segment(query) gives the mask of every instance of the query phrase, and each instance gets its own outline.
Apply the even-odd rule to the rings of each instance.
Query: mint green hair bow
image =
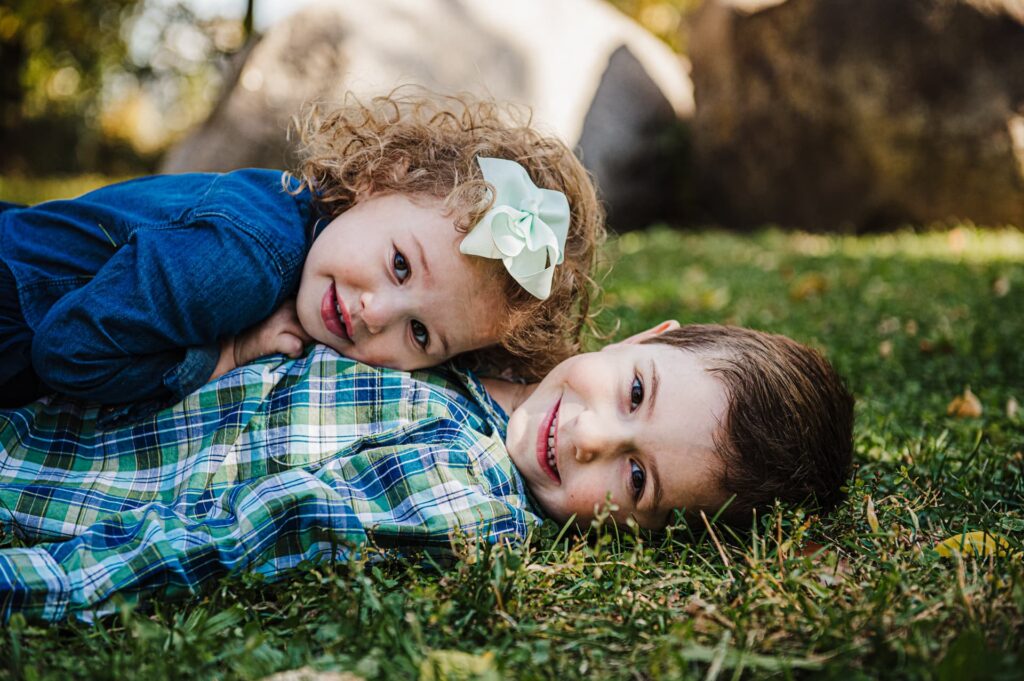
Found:
[[[570,220],[569,202],[562,192],[539,188],[534,185],[527,172],[520,164],[506,159],[478,157],[477,161],[486,181],[494,187],[495,204],[469,232],[460,244],[460,251],[465,254],[501,260],[509,273],[524,289],[537,298],[543,300],[550,296],[554,267],[564,261],[564,248]]]

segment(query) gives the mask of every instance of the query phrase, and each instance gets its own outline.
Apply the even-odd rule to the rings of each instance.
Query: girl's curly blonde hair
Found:
[[[591,326],[590,304],[600,291],[592,275],[599,246],[605,238],[604,214],[590,176],[566,144],[533,128],[528,111],[470,95],[442,96],[419,89],[402,88],[364,102],[349,93],[342,106],[325,111],[322,106],[312,107],[295,125],[300,136],[298,177],[301,189],[310,189],[324,218],[332,219],[354,205],[359,195],[396,193],[440,198],[452,216],[457,230],[464,233],[474,226],[495,202],[476,160],[479,156],[513,160],[523,166],[537,186],[565,193],[571,213],[563,263],[555,268],[550,297],[543,301],[536,299],[507,274],[500,260],[472,259],[501,284],[507,308],[506,322],[499,333],[499,345],[467,353],[462,358],[467,365],[486,373],[498,373],[537,381],[558,363],[580,351],[583,330]]]

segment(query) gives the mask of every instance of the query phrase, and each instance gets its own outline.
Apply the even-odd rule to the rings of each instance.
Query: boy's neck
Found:
[[[537,387],[538,383],[524,384],[516,383],[494,378],[481,378],[481,381],[491,398],[509,415],[527,399]]]

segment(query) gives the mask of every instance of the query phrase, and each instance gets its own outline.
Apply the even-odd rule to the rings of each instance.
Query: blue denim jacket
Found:
[[[182,397],[207,382],[219,359],[219,339],[239,332],[270,315],[297,287],[308,246],[312,211],[309,193],[293,196],[283,190],[280,171],[249,169],[223,174],[190,174],[147,177],[105,187],[77,198],[0,212],[0,258],[13,276],[24,322],[32,332],[31,361],[36,374],[53,390],[110,404]]]

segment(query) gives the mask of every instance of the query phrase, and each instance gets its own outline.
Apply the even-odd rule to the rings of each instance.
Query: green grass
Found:
[[[352,678],[730,679],[741,678],[1020,678],[1024,662],[1024,560],[1013,556],[1024,544],[1024,421],[1006,413],[1011,398],[1024,403],[1024,235],[1014,230],[961,229],[862,237],[815,236],[767,230],[750,235],[657,229],[612,240],[606,249],[615,266],[607,280],[606,322],[617,317],[625,334],[672,316],[682,321],[728,321],[791,335],[822,349],[843,373],[857,397],[856,468],[848,502],[826,520],[792,508],[778,509],[745,532],[677,525],[661,539],[605,528],[582,540],[546,526],[525,548],[510,550],[470,546],[444,571],[402,562],[310,567],[282,584],[264,585],[246,577],[226,583],[191,601],[130,608],[96,625],[33,626],[17,618],[0,635],[0,679],[112,678],[256,678],[300,667],[352,673]],[[941,538],[977,528],[1000,534],[1011,544],[1006,556],[940,558],[932,548]],[[983,404],[981,418],[947,417],[946,406],[967,384]]]

